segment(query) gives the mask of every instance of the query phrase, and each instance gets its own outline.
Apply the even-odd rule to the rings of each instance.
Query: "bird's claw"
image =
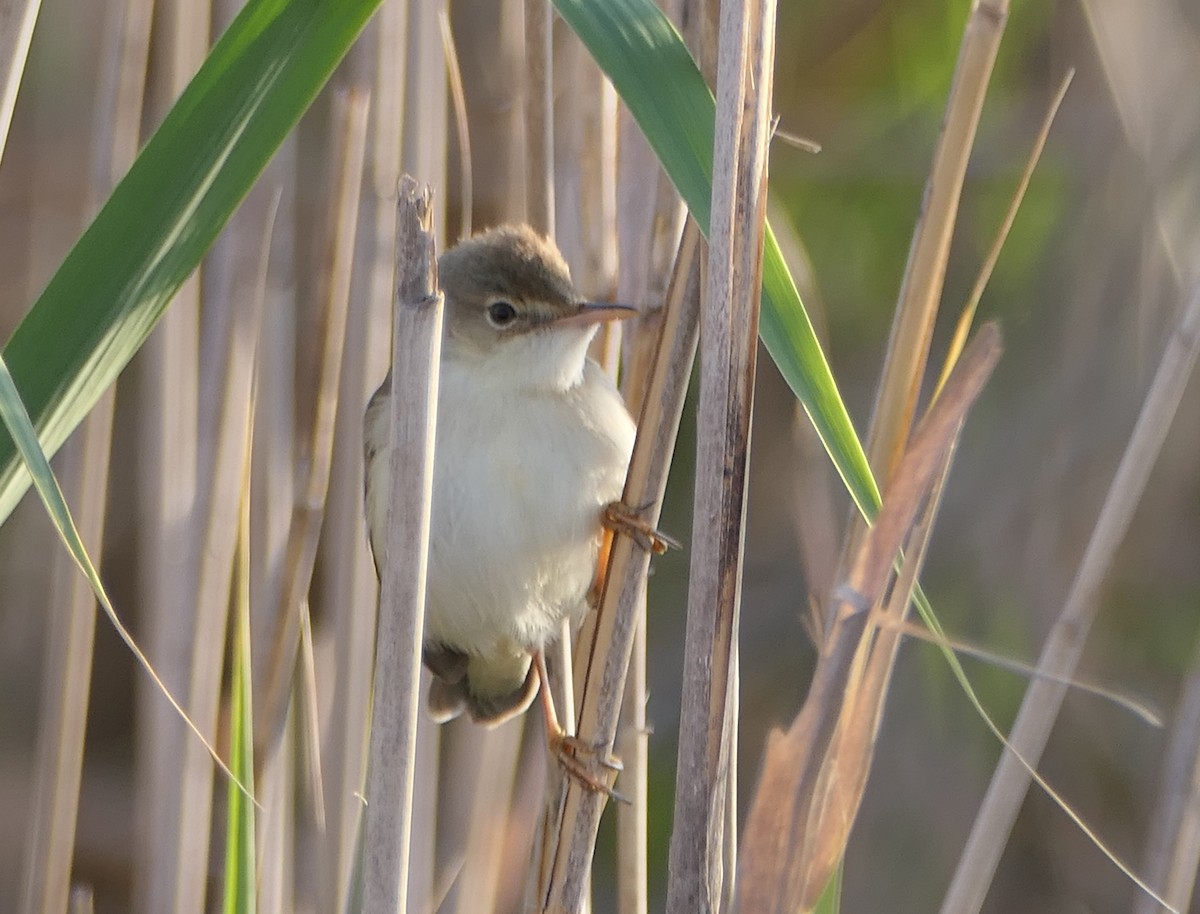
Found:
[[[587,743],[574,736],[559,732],[550,737],[551,752],[568,775],[573,778],[586,789],[603,794],[619,802],[630,804],[630,800],[615,790],[610,780],[624,769],[620,759],[604,751],[602,747]]]
[[[680,544],[677,540],[659,531],[640,516],[652,506],[648,505],[638,508],[633,508],[620,501],[614,501],[605,506],[602,519],[604,526],[616,533],[627,535],[643,550],[660,556],[670,548],[679,548]]]

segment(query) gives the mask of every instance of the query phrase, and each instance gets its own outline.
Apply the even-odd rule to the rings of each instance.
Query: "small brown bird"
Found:
[[[634,308],[586,302],[574,288],[566,263],[554,244],[524,225],[506,225],[464,241],[439,258],[439,280],[446,300],[436,433],[423,660],[434,676],[428,698],[429,713],[440,723],[467,711],[476,722],[495,725],[525,711],[539,689],[543,647],[557,636],[563,619],[580,620],[597,572],[604,523],[621,512],[605,511],[621,497],[634,437],[634,423],[613,383],[586,354],[599,323],[635,315]],[[390,374],[371,399],[365,417],[366,511],[373,552],[379,565],[387,507]],[[542,690],[552,739],[563,740],[546,689]]]

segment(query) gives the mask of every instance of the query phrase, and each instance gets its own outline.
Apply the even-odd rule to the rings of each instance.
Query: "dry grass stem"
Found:
[[[935,153],[899,296],[867,442],[868,458],[878,480],[884,484],[904,449],[916,409],[941,292],[965,173],[993,66],[1008,14],[1008,0],[976,0],[965,28],[942,129]],[[856,540],[864,534],[865,522],[856,517],[851,520],[851,530],[845,556],[854,553]]]
[[[1173,331],[1094,528],[1066,600],[1041,652],[1038,668],[1059,677],[1070,677],[1078,664],[1088,632],[1098,609],[1100,591],[1107,568],[1129,525],[1171,423],[1200,348],[1200,286],[1196,287]],[[1049,737],[1067,687],[1052,679],[1038,678],[1029,687],[996,770],[942,906],[942,914],[960,914],[979,911],[1031,778],[1024,762],[1036,766]]]
[[[430,190],[418,191],[416,180],[406,177],[401,182],[397,211],[396,284],[391,382],[390,493],[383,553],[380,561],[381,579],[364,840],[363,912],[373,914],[406,910],[408,870],[419,701],[418,694],[432,487],[433,449],[441,342],[442,300],[438,289]]]
[[[717,78],[713,185],[708,268],[703,314],[694,516],[704,520],[694,527],[690,568],[676,792],[671,844],[667,910],[672,914],[702,914],[720,910],[727,891],[723,869],[732,823],[727,823],[726,809],[737,713],[731,674],[735,674],[750,423],[756,365],[762,246],[766,209],[766,173],[771,115],[775,6],[770,0],[741,7],[722,3]]]
[[[263,711],[258,714],[259,732],[256,741],[260,747],[275,742],[282,727],[294,679],[301,623],[312,578],[332,467],[333,439],[340,382],[366,142],[368,95],[362,89],[339,93],[334,102],[331,160],[335,186],[324,229],[319,268],[319,309],[317,321],[303,335],[315,344],[308,348],[317,356],[307,362],[316,381],[311,403],[300,405],[299,451],[296,462],[298,484],[288,535],[282,600],[275,613],[275,628],[265,681]]]
[[[642,518],[656,525],[695,351],[698,314],[698,278],[694,270],[699,233],[690,221],[684,232],[666,301],[666,312],[659,350],[638,424],[638,434],[622,499],[628,504],[647,507]],[[627,537],[617,535],[612,548],[594,641],[587,647],[587,661],[579,712],[579,737],[602,753],[609,751],[615,738],[624,684],[650,557]],[[539,910],[561,914],[576,914],[584,904],[597,832],[606,797],[585,789],[573,779],[566,779],[559,841],[554,853],[545,895],[537,900]]]
[[[765,762],[745,830],[739,864],[735,910],[749,912],[811,911],[841,858],[869,770],[882,698],[864,676],[871,662],[876,630],[873,610],[889,586],[896,557],[951,450],[963,420],[1000,356],[999,333],[993,325],[984,326],[956,369],[946,391],[920,423],[888,487],[881,512],[856,555],[845,583],[835,590],[831,604],[833,623],[803,708],[786,733],[774,732],[768,741]]]
[[[1165,756],[1158,799],[1151,820],[1151,831],[1144,861],[1145,878],[1176,910],[1187,911],[1191,902],[1200,856],[1200,718],[1200,658],[1197,657],[1184,681]],[[1142,895],[1135,900],[1134,914],[1160,914],[1162,907],[1150,896]]]

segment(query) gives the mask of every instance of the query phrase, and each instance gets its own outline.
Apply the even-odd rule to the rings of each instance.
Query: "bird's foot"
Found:
[[[633,508],[620,501],[614,501],[605,506],[602,516],[604,526],[616,533],[627,535],[643,550],[660,556],[670,548],[680,548],[680,543],[671,537],[659,531],[641,517],[652,505]]]
[[[556,733],[550,733],[548,737],[550,752],[567,774],[587,789],[628,805],[630,801],[614,789],[613,780],[624,769],[620,759],[599,747],[585,742],[560,730]]]

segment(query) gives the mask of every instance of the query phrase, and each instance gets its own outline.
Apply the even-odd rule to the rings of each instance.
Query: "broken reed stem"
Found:
[[[1180,401],[1200,347],[1200,287],[1199,283],[1174,329],[1105,500],[1063,608],[1046,641],[1037,668],[1055,678],[1038,678],[1030,684],[972,830],[941,909],[942,914],[966,914],[980,910],[1031,777],[1021,760],[1036,766],[1044,749],[1068,686],[1060,681],[1073,675],[1081,656],[1087,634],[1096,615],[1104,576],[1131,520]]]
[[[937,475],[943,469],[964,418],[999,358],[999,332],[990,323],[982,328],[949,381],[947,395],[937,401],[919,425],[889,485],[880,514],[855,555],[845,583],[836,589],[831,600],[832,622],[829,639],[823,647],[805,704],[786,734],[775,730],[769,740],[763,768],[746,826],[738,868],[736,912],[764,914],[811,910],[840,860],[865,786],[878,719],[879,700],[864,684],[863,674],[870,664],[877,618],[874,609],[892,580],[895,558]],[[910,573],[905,583],[910,587],[916,575]]]
[[[725,807],[736,713],[730,703],[740,589],[750,424],[756,363],[766,191],[766,172],[773,70],[775,4],[769,0],[744,5],[721,4],[713,185],[707,284],[703,320],[694,516],[704,520],[693,527],[675,804],[671,846],[667,914],[706,914],[720,910],[726,893],[723,858],[726,839]]]
[[[690,219],[682,237],[666,301],[663,331],[642,412],[623,499],[627,505],[648,506],[641,516],[651,526],[657,523],[697,342],[699,282],[695,263],[700,233]],[[596,746],[601,757],[611,751],[615,737],[635,630],[650,557],[627,536],[617,534],[614,539],[594,639],[590,647],[579,709],[579,736],[586,744]],[[577,914],[584,909],[596,836],[607,797],[582,786],[576,779],[566,778],[559,839],[553,853],[544,897],[538,899],[539,910],[556,914]]]
[[[438,288],[430,190],[418,191],[415,179],[402,177],[397,208],[396,275],[390,410],[390,491],[381,572],[363,854],[364,863],[363,914],[393,914],[407,909],[407,881],[419,704],[418,699],[433,472],[434,436],[441,343],[443,301]]]

